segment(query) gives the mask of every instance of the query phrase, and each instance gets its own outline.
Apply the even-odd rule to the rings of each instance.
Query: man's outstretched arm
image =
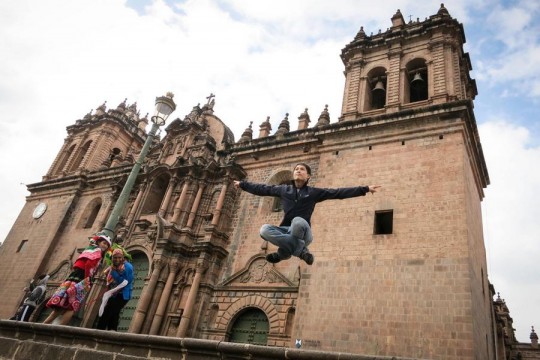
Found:
[[[380,190],[381,186],[379,185],[371,185],[369,186],[363,186],[340,188],[329,188],[319,189],[320,193],[319,194],[318,201],[321,201],[333,199],[344,199],[366,195],[368,193],[374,193]]]
[[[252,183],[247,181],[240,181],[234,180],[233,183],[234,187],[238,189],[239,188],[252,194],[260,196],[280,196],[281,192],[281,186],[277,185],[272,185]]]

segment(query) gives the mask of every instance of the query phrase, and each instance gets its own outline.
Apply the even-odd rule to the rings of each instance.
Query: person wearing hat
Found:
[[[101,306],[99,312],[100,317],[97,325],[97,329],[117,331],[120,313],[123,308],[131,298],[134,276],[134,272],[132,264],[125,260],[123,249],[117,248],[112,253],[112,264],[103,272],[107,274],[107,286],[110,290],[104,293]]]
[[[104,253],[108,250],[112,243],[110,238],[105,235],[98,235],[91,238],[90,243],[78,257],[73,266],[73,270],[51,297],[45,306],[53,310],[51,314],[44,320],[44,324],[51,324],[58,316],[62,315],[60,322],[61,325],[68,325],[74,313],[78,311],[80,307],[91,287],[93,276],[99,265]]]
[[[267,224],[263,225],[260,230],[260,236],[265,240],[277,246],[277,252],[271,253],[266,256],[266,260],[271,263],[276,263],[288,259],[292,256],[298,257],[311,266],[314,261],[314,257],[309,251],[308,247],[313,240],[310,220],[316,204],[329,199],[343,199],[366,195],[369,192],[373,194],[379,190],[380,185],[361,186],[355,187],[330,189],[311,187],[307,185],[311,175],[311,167],[305,163],[298,163],[293,169],[293,181],[289,184],[276,185],[258,184],[244,181],[234,181],[234,186],[255,195],[280,197],[284,212],[284,216],[279,226]]]

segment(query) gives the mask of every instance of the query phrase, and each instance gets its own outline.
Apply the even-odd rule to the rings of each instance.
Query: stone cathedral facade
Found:
[[[215,100],[212,94],[204,106],[195,106],[189,114],[166,124],[166,136],[154,142],[115,233],[132,256],[136,274],[134,297],[123,310],[120,329],[134,333],[243,342],[275,346],[294,346],[300,340],[303,348],[366,354],[436,359],[505,359],[505,331],[512,323],[501,319],[493,302],[494,290],[488,279],[480,205],[489,180],[473,110],[477,88],[469,74],[471,63],[463,48],[465,37],[462,25],[442,6],[436,14],[422,21],[405,22],[399,10],[392,18],[389,30],[368,36],[362,28],[342,51],[345,82],[341,114],[334,120],[325,106],[313,119],[306,109],[294,122],[286,116],[274,132],[268,119],[260,124],[257,137],[250,124],[238,141],[214,111]],[[49,292],[61,283],[90,236],[102,229],[146,138],[147,116],[142,117],[136,105],[124,102],[114,109],[104,105],[67,128],[67,138],[43,180],[28,186],[29,197],[0,251],[0,317],[10,317],[22,300],[24,284],[41,273],[50,273]],[[293,166],[302,160],[313,168],[312,186],[331,188],[381,183],[383,191],[367,197],[321,202],[312,217],[314,266],[309,266],[296,258],[273,265],[263,259],[274,248],[259,237],[259,228],[266,223],[279,224],[282,215],[279,202],[271,197],[257,197],[233,188],[233,181],[242,179],[269,184],[280,184],[291,180]],[[93,327],[104,280],[98,277],[82,311],[72,320],[75,326]],[[48,310],[39,307],[33,320],[44,319]]]

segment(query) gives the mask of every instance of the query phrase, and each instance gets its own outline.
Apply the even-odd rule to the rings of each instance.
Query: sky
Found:
[[[0,166],[0,241],[4,240],[29,195],[25,185],[39,182],[47,172],[67,136],[65,128],[106,102],[107,108],[114,108],[127,98],[128,105],[136,102],[142,116],[153,111],[155,98],[172,90],[178,108],[172,116],[182,118],[198,103],[204,104],[209,93],[216,94],[214,112],[229,126],[238,139],[252,120],[255,138],[260,125],[269,115],[274,131],[287,112],[294,130],[294,121],[306,108],[315,121],[327,103],[332,122],[336,122],[341,110],[344,82],[341,49],[352,40],[362,25],[367,35],[390,28],[392,16],[399,8],[406,21],[426,18],[438,12],[441,1],[395,0],[382,1],[350,0],[189,0],[185,1],[159,0],[2,0],[0,4]],[[540,184],[540,123],[538,119],[540,95],[540,22],[540,1],[454,0],[444,3],[450,14],[464,25],[466,40],[464,47],[472,61],[471,77],[476,79],[479,94],[475,100],[475,113],[491,182],[486,190],[482,206],[489,279],[509,307],[519,341],[528,343],[531,326],[540,326],[540,252],[539,248],[540,212],[537,192]]]

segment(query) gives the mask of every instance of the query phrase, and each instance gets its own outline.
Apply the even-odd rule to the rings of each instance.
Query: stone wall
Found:
[[[119,333],[114,332],[72,327],[20,322],[5,320],[0,320],[0,360],[105,360],[180,359],[187,360],[240,359],[269,360],[273,359],[348,360],[408,360],[404,358],[357,355],[333,352],[324,352],[272,347],[188,338],[177,338]]]

